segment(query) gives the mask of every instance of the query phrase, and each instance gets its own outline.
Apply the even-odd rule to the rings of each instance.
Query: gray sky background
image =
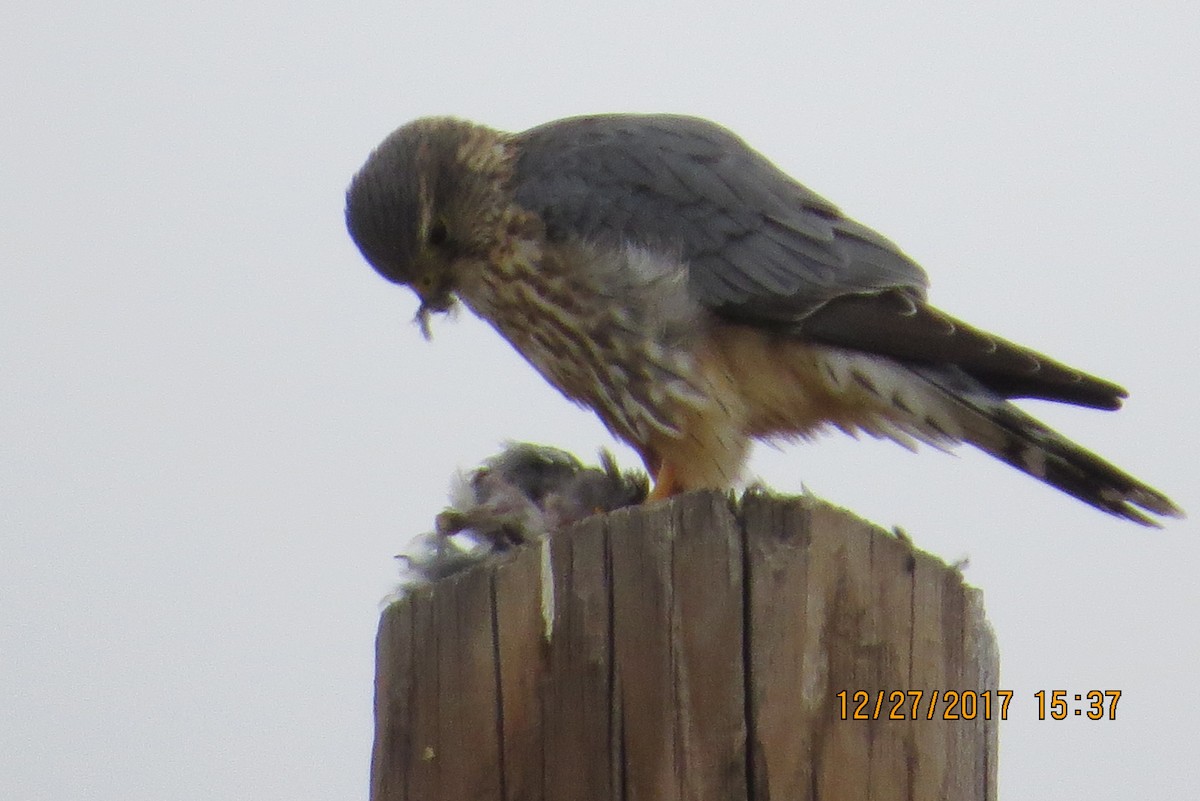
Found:
[[[397,3],[26,3],[7,7],[0,48],[0,799],[325,799],[366,797],[375,622],[407,537],[429,529],[454,469],[474,465],[507,438],[553,443],[588,458],[610,439],[594,417],[567,404],[482,323],[437,321],[431,345],[409,324],[415,300],[374,275],[343,230],[343,189],[370,149],[394,127],[420,115],[452,113],[513,130],[574,113],[672,110],[710,117],[732,128],[806,184],[900,244],[932,274],[934,303],[967,320],[1127,385],[1133,397],[1119,414],[1028,404],[1047,421],[1200,512],[1195,373],[1200,45],[1196,3],[1041,2],[789,4],[785,7],[528,4],[416,11]],[[1104,516],[978,454],[908,453],[892,445],[831,436],[815,445],[757,449],[751,472],[781,491],[808,489],[883,525],[903,524],[919,545],[947,559],[970,558],[967,579],[981,588],[1002,649],[1002,685],[1019,693],[1001,730],[1000,792],[1008,799],[1187,798],[1197,788],[1200,539],[1192,520],[1152,533]],[[1038,722],[1032,692],[1122,689],[1117,721]]]

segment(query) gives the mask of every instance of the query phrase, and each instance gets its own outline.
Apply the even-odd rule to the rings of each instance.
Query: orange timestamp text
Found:
[[[862,691],[850,692],[843,690],[834,695],[840,703],[840,719],[845,720],[994,720],[1007,720],[1009,705],[1015,693],[1010,690],[948,690],[942,691],[900,690],[868,692]]]
[[[923,720],[1007,720],[1014,692],[1010,690],[934,690],[850,691],[843,690],[835,694],[839,707],[839,717],[843,720],[891,720],[900,721]],[[1059,690],[1033,692],[1036,700],[1039,720],[1063,720],[1074,716],[1094,720],[1116,720],[1117,704],[1123,693],[1119,690],[1093,690],[1077,693]]]

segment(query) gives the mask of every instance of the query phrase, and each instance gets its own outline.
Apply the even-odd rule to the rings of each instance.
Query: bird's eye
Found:
[[[448,239],[448,231],[445,222],[441,220],[437,220],[431,227],[428,233],[428,241],[431,245],[438,246],[444,245]]]

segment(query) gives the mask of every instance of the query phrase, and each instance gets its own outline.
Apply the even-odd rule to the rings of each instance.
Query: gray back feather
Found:
[[[667,115],[607,115],[560,120],[520,134],[514,190],[517,202],[544,218],[551,239],[580,238],[606,247],[632,243],[677,257],[689,267],[689,286],[700,304],[727,316],[760,322],[793,324],[830,300],[843,295],[901,289],[915,297],[924,297],[925,273],[884,237],[842,216],[835,206],[796,182],[726,129],[701,119]]]

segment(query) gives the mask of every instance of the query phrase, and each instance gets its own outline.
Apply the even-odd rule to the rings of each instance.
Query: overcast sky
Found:
[[[898,243],[931,273],[933,302],[957,316],[1128,386],[1132,398],[1119,414],[1032,404],[1026,408],[1200,513],[1195,355],[1200,166],[1200,12],[1189,2],[791,3],[777,11],[715,6],[508,4],[489,11],[405,11],[405,3],[135,3],[29,3],[7,8],[0,34],[0,799],[365,799],[372,728],[373,641],[380,601],[396,582],[395,552],[431,525],[453,471],[476,464],[509,438],[557,444],[588,458],[611,439],[593,416],[568,404],[487,327],[468,316],[437,322],[428,345],[410,323],[415,299],[374,275],[343,231],[343,189],[372,147],[396,126],[421,115],[453,113],[513,131],[572,113],[675,110],[725,123],[803,182]],[[981,589],[1001,648],[1003,686],[1019,694],[1001,731],[1000,794],[1007,799],[1183,798],[1195,793],[1200,729],[1195,673],[1200,657],[1199,531],[1187,520],[1153,533],[1105,516],[973,451],[957,457],[832,436],[815,445],[757,449],[750,472],[781,491],[807,489],[883,525],[904,525],[918,545],[948,560],[970,559],[965,577]],[[1032,692],[1122,689],[1117,721],[1038,722]]]

